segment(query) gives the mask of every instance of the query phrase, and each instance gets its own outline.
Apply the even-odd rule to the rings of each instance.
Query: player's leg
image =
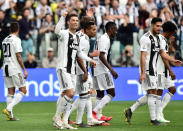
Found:
[[[114,85],[112,77],[110,73],[106,73],[102,74],[96,77],[97,79],[97,80],[99,91],[97,89],[97,96],[101,91],[102,93],[105,89],[107,91],[107,95],[106,95],[102,98],[94,109],[93,112],[93,114],[97,113],[104,108],[104,106],[110,102],[115,95]],[[111,120],[112,119],[111,117],[99,116],[100,121],[102,117],[102,120],[107,121]],[[108,118],[104,120],[103,118]]]
[[[171,86],[173,87],[168,88],[168,92],[164,95],[162,102],[162,112],[164,109],[170,101],[174,94],[175,94],[176,90],[175,86]]]
[[[163,122],[161,119],[161,108],[162,104],[161,99],[163,92],[163,90],[162,89],[158,89],[157,91],[157,95],[156,106],[156,113],[157,117],[156,115],[158,121]]]
[[[11,87],[13,88],[8,88],[8,94],[6,98],[7,107],[12,101],[15,93],[15,87]]]
[[[124,110],[125,118],[126,116],[125,121],[128,122],[130,125],[131,118],[134,111],[138,108],[146,104],[147,104],[147,95],[145,95],[141,97],[129,108]]]
[[[142,88],[147,91],[148,96],[147,97],[147,101],[150,114],[150,117],[151,121],[150,121],[152,125],[163,125],[163,124],[157,121],[156,106],[157,96],[158,98],[157,93],[157,77],[155,76],[151,76],[147,74],[146,75],[146,79],[142,84]]]
[[[93,117],[96,119],[100,118],[102,115],[102,109],[97,109],[99,108],[95,109],[98,105],[99,105],[101,101],[104,96],[104,91],[96,90],[97,94],[95,106],[93,110]]]
[[[64,92],[65,93],[61,95],[63,96],[58,99],[60,99],[59,105],[60,107],[56,106],[59,111],[59,107],[61,110],[57,115],[55,119],[54,124],[55,126],[56,124],[57,128],[61,129],[66,128],[73,129],[73,127],[71,127],[68,123],[68,118],[69,118],[72,106],[73,100],[72,100],[74,96],[74,92],[75,84],[73,82],[74,79],[72,78],[71,74],[68,73],[60,69],[58,70],[57,71],[57,76],[61,87]],[[61,122],[61,116],[60,112],[61,114],[63,111],[63,119]]]

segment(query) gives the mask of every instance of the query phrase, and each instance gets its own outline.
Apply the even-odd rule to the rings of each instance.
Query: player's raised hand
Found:
[[[170,74],[172,80],[175,80],[176,78],[176,77],[173,71],[171,71]]]
[[[62,16],[65,18],[67,16],[68,12],[66,11],[65,11]]]
[[[114,79],[117,79],[118,78],[118,74],[113,70],[111,72],[112,76],[113,74]]]
[[[145,82],[146,78],[145,74],[141,74],[140,79],[139,77],[139,82],[142,83],[143,79]]]
[[[94,69],[97,65],[96,61],[92,60],[89,62],[93,65]]]
[[[28,74],[26,70],[24,70],[24,78],[25,80],[28,76]]]
[[[86,15],[90,17],[93,17],[94,12],[94,8],[90,8],[87,12],[86,10]]]
[[[82,82],[86,82],[88,78],[88,73],[87,72],[83,74],[83,77]]]

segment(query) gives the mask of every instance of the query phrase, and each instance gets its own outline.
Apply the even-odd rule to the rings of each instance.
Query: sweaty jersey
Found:
[[[16,55],[16,53],[18,53],[22,52],[21,39],[16,36],[12,34],[8,36],[3,40],[3,42],[2,43],[4,56],[3,69],[3,75],[8,77],[9,76],[15,75],[16,74],[21,73],[21,67],[19,63],[18,62]]]
[[[158,54],[157,66],[157,70],[158,68],[157,73],[158,74],[162,74],[166,76],[167,78],[167,76],[169,73],[169,72],[165,66],[164,62],[163,61],[161,56],[159,55]],[[161,43],[160,46],[160,50],[164,50],[164,52],[168,53],[169,45],[168,46],[168,41],[163,35],[159,35]]]
[[[145,72],[150,75],[152,76],[156,76],[157,74],[157,61],[158,55],[160,48],[160,40],[159,36],[156,37],[152,35],[152,34],[150,31],[146,33],[141,37],[140,42],[140,51],[143,51],[147,53],[145,61]],[[141,70],[140,71],[141,73]]]
[[[79,47],[82,52],[86,55],[88,56],[90,48],[89,37],[85,34],[80,31],[76,33],[78,34],[80,38],[80,42]],[[77,62],[76,71],[77,75],[79,75],[84,74],[84,73],[80,67],[79,66]],[[87,63],[84,59],[83,62],[83,63],[87,70],[88,66],[88,61]]]
[[[111,44],[110,46],[110,39],[107,33],[103,34],[97,41],[96,45],[96,49],[100,51],[100,52],[104,52],[105,54],[105,56],[106,60],[109,54]],[[94,57],[94,59],[97,63],[96,69],[95,67],[94,70],[94,76],[97,76],[101,74],[109,72],[109,70],[103,63],[100,59],[99,56],[98,57]]]

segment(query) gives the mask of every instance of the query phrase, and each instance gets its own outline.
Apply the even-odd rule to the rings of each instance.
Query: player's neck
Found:
[[[69,31],[74,34],[76,33],[76,30],[74,29],[70,29],[69,27]]]
[[[13,35],[18,36],[18,33],[10,33]]]
[[[158,34],[151,30],[150,31],[153,36],[157,36]]]
[[[167,40],[168,37],[164,31],[162,34]]]

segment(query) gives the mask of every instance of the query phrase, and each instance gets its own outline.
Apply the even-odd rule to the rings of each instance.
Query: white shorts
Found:
[[[75,75],[68,73],[67,72],[60,69],[57,70],[57,75],[59,83],[61,87],[62,92],[63,91],[71,89],[74,89],[75,91],[76,83],[76,75]]]
[[[8,88],[13,88],[13,87],[17,88],[21,88],[26,86],[26,82],[24,78],[24,75],[21,73],[19,73],[12,76],[6,77],[5,78],[5,87]]]
[[[152,76],[148,74],[146,74],[146,80],[141,82],[143,83],[141,85],[143,90],[146,91],[152,89],[157,89],[157,76]]]
[[[158,74],[158,89],[164,90],[165,89],[169,89],[167,88],[174,87],[175,86],[174,82],[171,78],[170,76],[166,77],[164,75]]]
[[[84,75],[77,75],[76,88],[75,94],[84,94],[89,92],[92,87],[92,79],[90,75],[91,74],[88,74],[88,78],[86,82],[82,82],[83,76]]]
[[[110,73],[109,72],[107,73],[101,74],[97,76],[94,76],[93,79],[93,85],[95,90],[102,90],[100,91],[105,90],[106,90],[114,88],[114,84],[113,79]]]

